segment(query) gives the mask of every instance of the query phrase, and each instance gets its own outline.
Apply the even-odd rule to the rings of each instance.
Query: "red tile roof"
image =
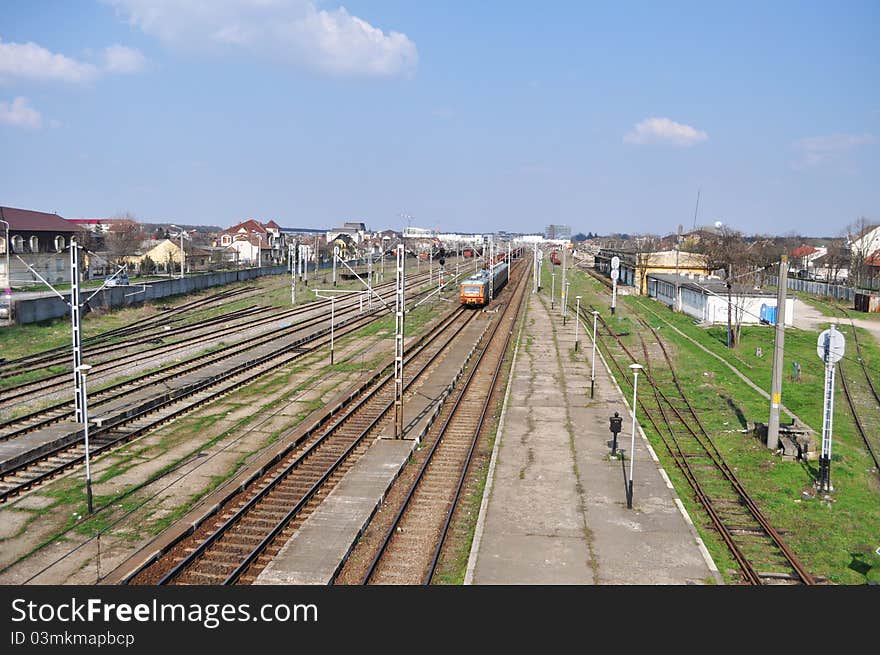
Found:
[[[0,210],[0,218],[9,223],[10,230],[22,231],[47,232],[75,232],[82,229],[76,225],[53,213],[48,213],[2,206]]]

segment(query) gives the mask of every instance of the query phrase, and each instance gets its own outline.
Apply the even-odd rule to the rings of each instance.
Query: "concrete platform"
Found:
[[[268,585],[330,584],[338,573],[348,555],[412,453],[438,414],[453,380],[459,376],[488,322],[489,315],[483,314],[464,330],[457,342],[419,388],[408,397],[404,405],[404,439],[395,440],[392,433],[383,433],[346,474],[337,486],[291,537],[274,559],[259,575],[255,584]]]
[[[634,509],[626,509],[627,461],[610,458],[609,417],[617,410],[624,419],[618,446],[630,451],[631,416],[627,402],[597,355],[595,399],[590,399],[590,383],[592,343],[583,324],[579,329],[581,351],[573,355],[574,325],[571,314],[564,327],[558,309],[550,312],[547,297],[530,295],[525,329],[520,339],[466,575],[465,584],[709,584],[722,582],[715,566],[643,434],[635,435]]]

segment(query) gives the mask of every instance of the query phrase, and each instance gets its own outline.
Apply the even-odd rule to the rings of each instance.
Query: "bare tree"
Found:
[[[114,220],[110,230],[105,239],[105,245],[111,257],[118,264],[122,264],[126,257],[134,255],[138,251],[145,236],[141,225],[126,212],[125,217]]]
[[[878,249],[877,239],[871,235],[874,227],[866,217],[862,216],[845,228],[846,236],[850,249],[850,279],[855,281],[855,286],[863,286],[870,276],[870,268],[867,260],[874,251]]]
[[[655,235],[644,234],[646,235],[634,235],[631,239],[629,245],[635,256],[635,277],[634,283],[640,296],[645,293],[647,272],[652,260],[652,255],[659,250],[660,242],[660,238]]]

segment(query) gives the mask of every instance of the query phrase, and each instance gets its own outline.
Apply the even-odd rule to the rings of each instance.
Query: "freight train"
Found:
[[[508,281],[508,263],[503,262],[494,266],[492,270],[483,270],[460,283],[460,301],[463,306],[484,306],[491,300],[490,293],[490,282],[494,276],[493,289],[495,297]]]

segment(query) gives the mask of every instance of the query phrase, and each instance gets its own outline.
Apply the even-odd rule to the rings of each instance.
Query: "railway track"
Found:
[[[82,339],[84,352],[123,337],[137,335],[152,329],[165,326],[185,320],[187,317],[184,313],[239,299],[239,297],[253,291],[255,287],[247,287],[240,289],[231,289],[183,304],[133,323]],[[49,349],[18,358],[4,361],[0,366],[0,380],[56,365],[70,365],[70,346],[66,345]],[[157,331],[153,336],[159,336],[163,332]]]
[[[102,406],[117,401],[127,395],[199,370],[207,366],[281,339],[307,328],[313,327],[327,320],[325,314],[318,314],[295,323],[292,319],[300,314],[310,314],[323,307],[317,305],[306,310],[288,310],[268,319],[272,325],[286,325],[271,332],[216,348],[209,352],[201,352],[184,360],[165,365],[120,382],[101,387],[93,384],[94,388],[89,391],[90,406],[93,414],[99,414]],[[64,401],[35,410],[0,423],[0,441],[7,440],[64,420],[69,420],[73,415],[73,401]],[[340,301],[337,311],[339,320],[355,314],[359,303],[351,301]],[[93,376],[131,365],[129,357],[121,361],[95,366]],[[62,375],[62,379],[52,384],[46,383],[40,392],[44,395],[48,391],[59,386],[69,386],[69,375]],[[4,396],[5,403],[18,396]],[[259,321],[246,326],[250,328],[265,322]],[[230,334],[225,330],[214,337]],[[196,338],[201,341],[205,339],[203,335]]]
[[[220,373],[198,377],[194,382],[151,397],[136,406],[125,406],[115,414],[104,416],[101,427],[90,430],[90,455],[94,457],[130,441],[183,414],[234,391],[259,378],[330,342],[330,327],[322,327],[305,336],[287,341],[263,353],[244,359],[248,352],[241,351],[234,367],[222,367]],[[65,437],[60,434],[56,446],[34,452],[0,474],[0,502],[4,502],[67,471],[84,461],[83,433],[78,429]],[[384,311],[381,306],[367,312],[339,320],[335,325],[334,338],[339,338],[355,331],[376,319]],[[181,372],[165,373],[162,379],[167,382],[179,377]],[[264,346],[279,339],[276,333],[265,341]],[[158,380],[146,380],[145,386],[157,385]],[[316,319],[315,323],[327,320],[325,316]],[[196,368],[203,368],[207,365],[202,361]],[[414,299],[427,292],[414,293]],[[303,328],[297,327],[291,335]],[[40,420],[51,420],[51,416]]]
[[[642,333],[636,332],[641,343],[646,376],[651,387],[651,397],[647,400],[644,393],[637,399],[640,410],[663,442],[669,455],[689,484],[695,499],[707,514],[712,528],[717,532],[737,564],[742,581],[754,585],[789,583],[812,585],[815,581],[775,528],[771,525],[723,457],[683,390],[663,341],[655,330],[642,321],[645,332],[652,335],[663,358],[662,365],[652,364],[651,350]],[[600,315],[600,343],[604,341],[604,350],[621,379],[632,389],[634,382],[627,365],[639,360]],[[581,308],[583,321],[588,320],[587,309]]]
[[[330,415],[336,417],[314,426],[288,447],[275,464],[228,496],[216,513],[206,518],[193,534],[183,536],[159,557],[129,577],[130,584],[246,584],[252,582],[288,537],[307,517],[365,451],[374,437],[393,420],[394,392],[393,373],[383,374]],[[476,315],[457,308],[448,319],[406,351],[406,369],[413,372],[405,386],[405,394],[416,392],[422,377],[444,353]]]
[[[837,364],[842,388],[851,414],[858,432],[874,464],[875,471],[880,475],[880,436],[876,430],[870,427],[880,425],[880,397],[872,380],[864,357],[858,335],[858,330],[848,311],[841,307],[836,307],[851,324],[853,340],[856,347],[856,357],[859,364],[860,373],[850,375],[849,363],[844,367],[842,358]]]
[[[145,358],[166,357],[201,344],[207,339],[218,340],[262,327],[270,327],[284,321],[293,321],[300,315],[322,310],[330,305],[330,300],[321,300],[290,309],[280,311],[276,308],[241,310],[230,315],[209,319],[205,322],[194,325],[188,324],[171,331],[165,331],[140,337],[132,341],[119,344],[101,345],[85,349],[82,355],[94,365],[93,376],[120,370],[125,371],[133,365],[142,365]],[[29,381],[0,390],[0,396],[7,410],[27,402],[36,395],[44,399],[47,392],[68,387],[71,373],[69,347],[63,362],[53,355],[51,359],[52,365],[63,365],[66,370],[33,381]],[[95,359],[100,355],[105,355],[116,351],[128,349],[139,344],[147,344],[149,348],[108,360]],[[337,304],[341,310],[353,307],[358,301],[341,299]],[[380,294],[393,288],[393,282],[374,287]],[[183,335],[181,340],[165,343],[176,335]],[[421,283],[425,276],[414,278],[414,283]],[[44,361],[37,369],[41,369],[51,364]],[[230,325],[226,324],[233,320],[243,322]],[[19,375],[25,371],[17,371],[13,375]]]
[[[494,402],[499,375],[520,308],[529,277],[523,266],[516,289],[501,318],[493,322],[491,330],[483,336],[464,380],[459,382],[426,436],[422,446],[429,445],[427,452],[394,518],[387,527],[372,559],[361,579],[361,584],[431,584],[470,466],[474,452]]]

